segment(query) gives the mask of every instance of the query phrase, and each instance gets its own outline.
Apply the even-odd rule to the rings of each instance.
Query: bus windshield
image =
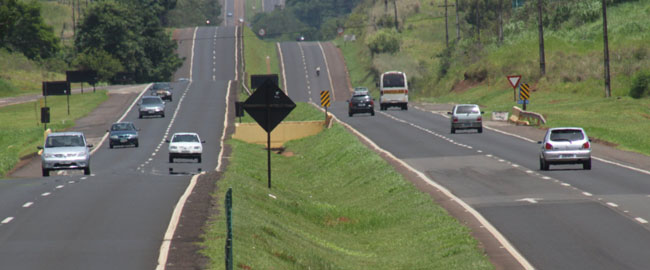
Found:
[[[405,80],[404,76],[405,75],[392,73],[393,74],[384,74],[383,79],[383,87],[405,87]]]

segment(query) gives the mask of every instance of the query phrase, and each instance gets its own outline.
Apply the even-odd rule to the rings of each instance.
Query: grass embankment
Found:
[[[362,144],[341,126],[337,124],[318,135],[286,143],[286,150],[294,156],[272,155],[273,190],[267,189],[266,166],[266,151],[259,146],[234,140],[228,142],[233,148],[231,162],[215,196],[222,202],[228,187],[233,188],[233,207],[234,261],[236,269],[473,269],[493,269],[492,265],[477,247],[477,241],[469,235],[469,230],[431,201],[430,196],[419,191],[381,158]],[[211,258],[209,269],[224,269],[225,215],[221,215],[208,225],[203,253]],[[220,213],[225,213],[222,203]],[[271,198],[268,193],[273,194],[277,199]]]
[[[246,81],[247,85],[250,86],[250,75],[267,74],[278,74],[279,78],[279,85],[282,89],[283,82],[282,81],[282,75],[280,74],[279,59],[277,51],[277,47],[275,42],[266,42],[257,38],[250,28],[244,26],[244,53],[246,73],[247,76]]]
[[[363,36],[359,36],[354,44],[337,41],[345,56],[353,83],[366,82],[368,71],[404,70],[411,76],[411,99],[437,103],[477,103],[486,111],[508,111],[517,104],[513,101],[513,91],[506,79],[507,75],[523,75],[522,81],[531,84],[531,102],[526,109],[543,114],[548,121],[547,126],[580,126],[585,128],[590,136],[617,144],[620,148],[650,155],[650,142],[645,134],[650,128],[650,102],[649,98],[635,99],[629,97],[632,79],[639,71],[650,70],[650,50],[646,46],[650,41],[648,32],[650,1],[638,1],[614,5],[608,8],[608,15],[612,98],[604,98],[602,19],[576,27],[555,30],[545,29],[546,76],[542,77],[539,72],[539,51],[536,25],[524,25],[506,24],[506,36],[503,44],[499,45],[491,41],[482,46],[475,46],[466,24],[462,23],[461,46],[456,47],[449,58],[450,66],[442,68],[443,58],[439,57],[444,47],[444,20],[437,17],[442,8],[430,5],[420,5],[418,11],[409,7],[411,0],[406,0],[401,7],[403,29],[399,35],[401,39],[401,51],[395,54],[379,54],[369,60],[366,46],[363,41]],[[455,16],[450,12],[450,41],[455,40]],[[383,4],[378,3],[368,11],[377,17],[383,13]],[[465,79],[466,74],[471,76],[485,70],[487,77],[483,80]],[[483,41],[495,38],[484,34]]]
[[[43,141],[43,126],[40,122],[40,101],[20,104],[3,107],[0,107],[0,151],[0,177],[4,177],[7,172],[18,162],[20,157],[37,151],[36,146],[41,145]],[[83,118],[96,107],[107,99],[107,95],[106,91],[98,91],[95,93],[88,93],[81,95],[74,95],[70,96],[70,115],[67,114],[67,102],[65,96],[52,96],[48,97],[48,105],[51,115],[50,119],[51,123],[46,126],[54,131],[60,131],[73,127],[75,119]]]
[[[3,49],[0,49],[0,98],[42,93],[42,81],[50,81],[65,80],[65,74],[47,71],[39,64],[26,58],[26,57],[18,53],[10,53]]]

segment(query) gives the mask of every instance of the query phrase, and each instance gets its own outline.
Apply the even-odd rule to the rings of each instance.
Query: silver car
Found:
[[[456,132],[456,130],[463,129],[476,129],[478,133],[482,133],[482,115],[484,112],[480,111],[479,105],[474,104],[459,104],[454,106],[451,112],[448,112],[448,115],[451,115],[450,119],[451,125],[451,132],[452,134]]]
[[[164,118],[165,116],[165,102],[158,96],[144,96],[138,104],[139,108],[139,118],[143,118],[143,116],[147,115],[159,115]]]
[[[41,154],[42,164],[42,176],[49,176],[50,171],[57,170],[63,170],[82,169],[85,175],[90,175],[90,155],[89,148],[93,148],[93,145],[87,144],[85,136],[82,132],[56,132],[48,135],[43,146],[38,146],[38,149],[43,150]]]
[[[592,148],[590,140],[583,129],[578,127],[560,127],[548,129],[542,141],[537,142],[542,145],[539,158],[540,164],[540,170],[549,170],[550,164],[582,164],[585,170],[591,170],[591,152]]]

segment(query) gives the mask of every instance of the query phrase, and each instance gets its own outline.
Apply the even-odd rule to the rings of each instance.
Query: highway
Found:
[[[173,102],[167,102],[166,117],[138,119],[137,105],[124,114],[124,121],[133,121],[140,130],[140,148],[121,148],[109,149],[107,143],[95,145],[97,149],[91,159],[91,176],[85,176],[77,172],[45,178],[13,179],[0,181],[0,269],[156,269],[161,246],[175,206],[188,186],[193,174],[203,171],[213,171],[218,167],[227,103],[226,97],[231,80],[235,78],[235,27],[202,27],[185,31],[179,52],[188,56],[184,65],[174,77],[191,79],[173,82]],[[196,132],[205,140],[202,164],[191,160],[179,160],[172,164],[168,163],[167,144],[163,141],[174,133],[183,131]],[[121,115],[106,116],[117,120]],[[109,127],[99,127],[102,133]],[[169,174],[170,167],[176,174]]]
[[[427,110],[413,106],[407,111],[394,110],[382,111],[376,110],[376,116],[364,115],[347,116],[347,102],[350,93],[346,86],[334,85],[335,98],[330,112],[385,151],[418,172],[428,181],[437,183],[436,189],[446,189],[486,221],[478,230],[493,226],[495,231],[490,233],[504,239],[500,242],[509,253],[522,256],[517,259],[521,267],[541,269],[647,269],[650,264],[650,227],[647,222],[650,218],[650,173],[642,168],[627,168],[601,160],[593,160],[593,170],[584,171],[577,165],[552,166],[550,171],[540,171],[538,160],[539,146],[536,141],[501,132],[496,128],[485,128],[483,135],[472,131],[450,134],[450,121],[444,112]],[[327,70],[317,77],[313,71],[316,66],[326,66],[319,42],[286,42],[280,44],[285,70],[287,92],[294,101],[319,103],[319,90],[332,89]],[[343,67],[330,64],[329,73],[340,73]]]

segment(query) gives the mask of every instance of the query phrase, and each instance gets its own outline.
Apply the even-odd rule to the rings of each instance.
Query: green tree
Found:
[[[27,3],[17,2],[13,0],[0,0],[0,31],[0,47],[4,47],[10,50],[20,52],[30,59],[45,59],[54,56],[60,48],[59,39],[53,34],[53,29],[44,22],[40,12],[40,7],[39,3],[34,1]]]
[[[98,79],[100,81],[108,81],[115,76],[118,72],[122,72],[124,70],[122,65],[120,61],[107,52],[103,50],[99,49],[90,48],[82,53],[78,54],[76,59],[74,60],[73,64],[77,69],[82,70],[93,70],[97,71]]]
[[[398,33],[393,29],[382,29],[371,35],[366,38],[366,43],[369,49],[373,55],[379,53],[394,53],[399,51],[400,47],[400,41]]]

